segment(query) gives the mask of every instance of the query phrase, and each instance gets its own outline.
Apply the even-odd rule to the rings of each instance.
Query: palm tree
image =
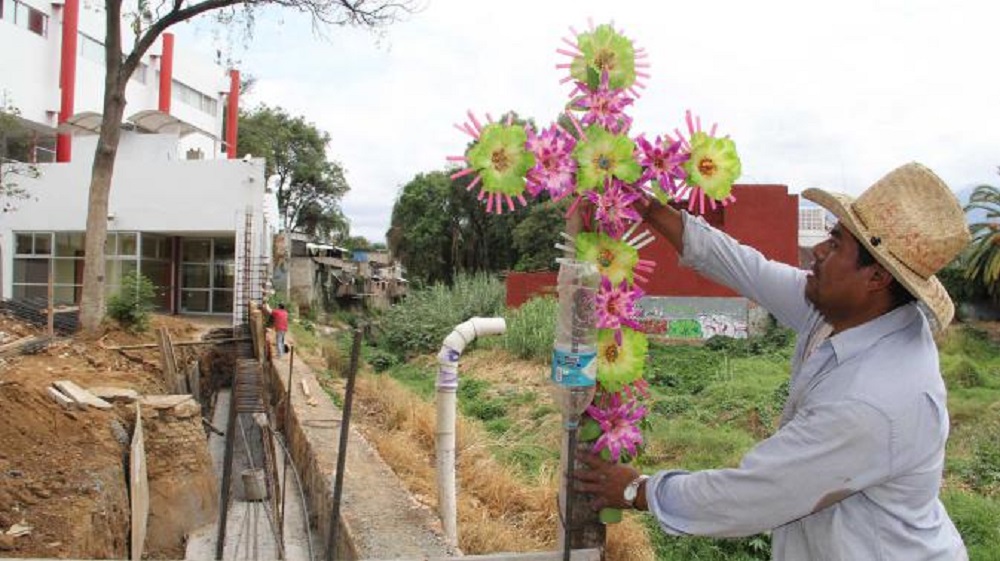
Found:
[[[970,229],[973,238],[966,260],[965,275],[967,279],[981,284],[994,299],[1000,300],[1000,188],[989,185],[979,185],[973,192],[965,209],[967,213],[977,209],[986,212],[983,221],[971,224]]]

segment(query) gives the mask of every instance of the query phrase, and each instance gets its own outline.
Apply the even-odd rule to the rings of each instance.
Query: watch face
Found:
[[[637,493],[637,485],[631,484],[625,488],[624,493],[624,500],[630,503],[634,501],[636,497]]]

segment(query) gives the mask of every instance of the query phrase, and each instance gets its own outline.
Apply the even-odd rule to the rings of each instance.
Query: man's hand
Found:
[[[624,502],[624,489],[639,476],[639,472],[630,466],[605,461],[595,455],[589,455],[577,454],[577,461],[585,464],[589,469],[575,469],[576,490],[594,495],[590,506],[595,510],[599,510],[603,508],[637,508],[644,509],[646,503],[644,495],[644,489],[641,489],[634,505],[630,506]]]
[[[662,205],[658,202],[647,198],[643,198],[636,202],[637,209],[642,217],[643,222],[666,238],[676,250],[679,256],[683,254],[683,238],[684,226],[681,212],[669,205]]]

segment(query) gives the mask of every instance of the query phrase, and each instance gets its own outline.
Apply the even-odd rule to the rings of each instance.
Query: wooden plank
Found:
[[[168,330],[164,328],[165,339],[166,343],[165,347],[171,364],[171,369],[174,375],[173,382],[175,393],[187,394],[185,374],[178,364],[172,339]]]
[[[239,338],[232,338],[208,340],[188,341],[177,341],[172,343],[174,347],[194,346],[203,345],[210,345],[235,342],[241,342],[250,341],[252,338],[244,337]],[[160,343],[148,343],[146,344],[140,344],[120,346],[106,346],[105,349],[110,350],[134,350],[160,348]]]
[[[135,428],[131,445],[130,462],[130,488],[131,526],[131,534],[130,547],[132,560],[142,560],[147,527],[149,510],[149,496],[148,477],[144,444],[144,438],[140,407],[137,402]]]
[[[0,355],[4,355],[9,351],[18,350],[22,345],[31,341],[35,339],[35,336],[29,335],[16,340],[12,342],[6,343],[0,346]]]
[[[101,409],[110,409],[114,406],[104,400],[97,397],[71,381],[65,380],[52,382],[54,386],[68,397],[82,406],[89,406]]]
[[[71,399],[54,387],[49,387],[47,390],[49,394],[57,403],[65,408],[76,408],[83,406]]]

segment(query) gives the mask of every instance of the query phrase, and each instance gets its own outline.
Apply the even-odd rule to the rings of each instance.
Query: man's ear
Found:
[[[871,274],[868,281],[870,288],[874,291],[888,288],[894,280],[894,278],[885,267],[878,263],[875,263],[871,269]]]

